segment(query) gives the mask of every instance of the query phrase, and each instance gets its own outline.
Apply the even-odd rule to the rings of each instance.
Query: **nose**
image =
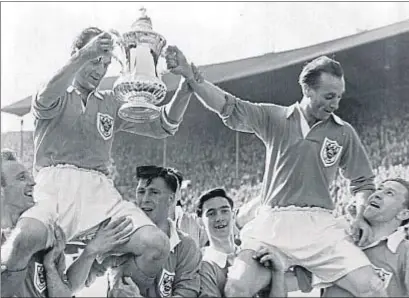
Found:
[[[28,185],[32,187],[34,187],[36,183],[33,178],[33,177],[30,176],[28,181]]]
[[[336,110],[339,108],[339,104],[340,98],[335,98],[337,99],[332,100],[330,104],[330,108],[335,111]]]

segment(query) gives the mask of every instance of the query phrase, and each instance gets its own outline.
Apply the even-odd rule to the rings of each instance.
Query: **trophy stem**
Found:
[[[132,64],[133,74],[137,75],[138,74],[155,77],[156,75],[155,66],[152,54],[151,55],[150,49],[147,45],[143,44],[140,44],[142,45],[139,45],[135,48],[131,49],[131,62]]]

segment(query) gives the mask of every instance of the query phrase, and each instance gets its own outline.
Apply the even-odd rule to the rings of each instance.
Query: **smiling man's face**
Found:
[[[220,239],[221,238],[227,238],[233,235],[233,212],[228,200],[224,197],[214,197],[204,202],[202,209],[202,220],[206,230],[209,236]]]
[[[368,204],[364,212],[364,217],[371,223],[388,222],[395,219],[399,221],[405,220],[408,215],[409,217],[408,202],[408,190],[400,183],[396,181],[384,181],[378,188],[368,199]]]
[[[6,205],[13,206],[13,210],[17,210],[22,213],[34,205],[33,195],[33,188],[35,184],[31,174],[27,170],[24,165],[17,161],[13,160],[14,161],[3,161],[1,166],[2,168],[2,173],[5,185],[3,186],[4,198],[4,204]]]

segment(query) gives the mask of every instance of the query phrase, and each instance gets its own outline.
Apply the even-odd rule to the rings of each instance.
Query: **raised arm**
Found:
[[[72,83],[77,73],[85,63],[91,60],[96,59],[102,56],[111,55],[113,42],[109,33],[102,33],[95,37],[88,43],[85,46],[74,53],[63,67],[57,71],[57,72],[39,92],[33,99],[33,109],[34,115],[38,118],[51,118],[55,116],[55,112],[61,109],[62,96],[66,90]]]
[[[370,162],[363,145],[353,127],[346,122],[344,125],[346,141],[341,158],[340,165],[344,177],[350,180],[350,190],[354,197],[356,208],[356,214],[354,219],[351,224],[351,231],[357,240],[359,237],[359,231],[362,230],[362,237],[360,238],[359,245],[364,245],[367,240],[371,237],[371,230],[369,226],[363,218],[363,212],[367,204],[367,199],[375,191],[374,174]]]
[[[171,72],[177,75],[180,75],[185,78],[193,90],[198,96],[201,101],[206,107],[215,112],[220,114],[225,106],[226,100],[225,95],[226,95],[225,91],[210,83],[204,80],[193,64],[192,65],[188,63],[186,58],[180,50],[175,46],[170,46],[167,48],[166,57],[167,66],[171,71]]]
[[[203,105],[210,110],[218,114],[222,119],[226,126],[234,130],[250,133],[254,133],[264,141],[271,137],[274,133],[273,128],[277,122],[282,117],[284,108],[270,103],[256,103],[239,99],[209,82],[204,80],[197,68],[193,64],[189,64],[185,56],[177,47],[169,46],[167,50],[166,57],[167,67],[175,74],[184,77]]]

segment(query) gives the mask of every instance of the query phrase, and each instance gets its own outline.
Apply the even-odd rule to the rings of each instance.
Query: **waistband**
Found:
[[[264,206],[260,206],[259,212],[319,212],[323,212],[331,214],[333,213],[333,211],[325,208],[313,206],[309,206],[303,207],[293,205],[287,206],[275,206],[273,207],[265,205]]]
[[[40,173],[44,171],[48,171],[54,169],[68,169],[94,174],[100,176],[106,177],[107,179],[107,175],[101,171],[90,169],[78,167],[74,165],[68,164],[56,164],[58,165],[54,165],[41,168],[36,174],[38,175]]]

